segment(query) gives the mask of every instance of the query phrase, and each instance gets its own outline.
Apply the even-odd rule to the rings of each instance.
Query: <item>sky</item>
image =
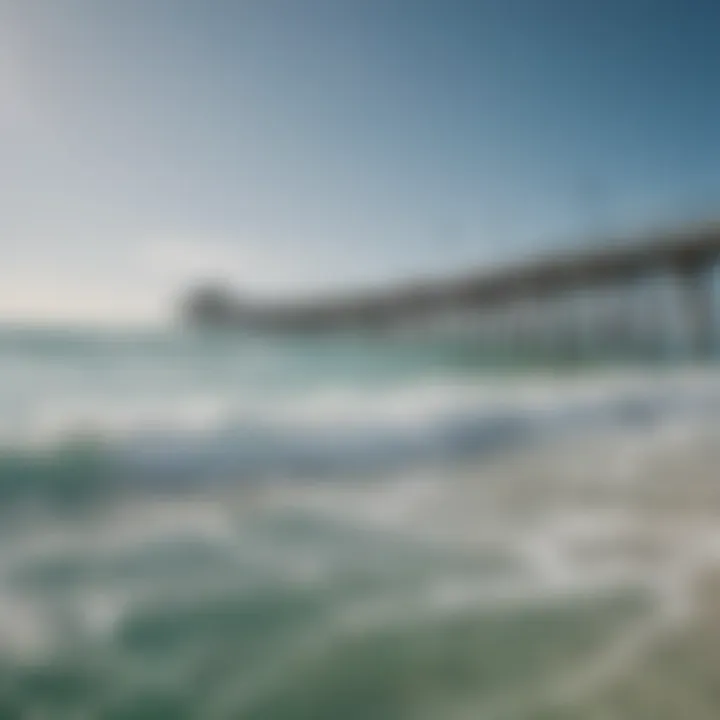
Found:
[[[720,7],[715,0],[55,0],[0,0],[0,320],[132,322],[165,318],[180,290],[198,280],[221,279],[252,297],[286,297],[380,285],[399,279],[435,277],[633,232],[713,216],[720,194]]]

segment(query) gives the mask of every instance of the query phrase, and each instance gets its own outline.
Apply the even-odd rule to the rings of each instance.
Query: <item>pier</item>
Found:
[[[720,252],[720,224],[686,229],[603,243],[593,248],[571,249],[449,278],[402,284],[367,292],[278,303],[241,301],[233,293],[216,287],[202,287],[189,294],[183,305],[183,317],[192,324],[227,328],[239,327],[266,332],[307,333],[417,333],[438,332],[476,336],[489,346],[511,352],[581,354],[620,350],[689,353],[698,357],[712,353],[716,340],[714,276]]]

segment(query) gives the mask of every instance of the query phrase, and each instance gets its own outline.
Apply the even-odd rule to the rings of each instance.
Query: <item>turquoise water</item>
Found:
[[[669,523],[661,511],[715,507],[714,485],[707,481],[720,410],[720,381],[713,368],[596,365],[534,369],[527,363],[493,365],[476,347],[435,341],[286,340],[173,332],[10,329],[0,332],[0,398],[6,410],[0,424],[0,717],[107,718],[369,719],[581,717],[597,695],[635,664],[675,617],[695,567],[710,568],[715,560],[715,523],[694,515]]]

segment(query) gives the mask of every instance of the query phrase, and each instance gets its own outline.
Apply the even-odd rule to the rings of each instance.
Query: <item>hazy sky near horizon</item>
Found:
[[[250,292],[273,295],[379,283],[395,278],[444,274],[582,240],[590,232],[609,233],[711,214],[720,195],[720,5],[713,0],[0,0],[0,319],[134,320],[161,316],[180,287],[194,279],[221,277]]]

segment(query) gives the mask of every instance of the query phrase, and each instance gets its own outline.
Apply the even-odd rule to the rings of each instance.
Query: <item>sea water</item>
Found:
[[[0,334],[0,706],[0,718],[236,718],[240,720],[411,720],[573,718],[715,718],[720,713],[716,571],[720,561],[720,377],[713,367],[598,363],[557,366],[488,361],[481,347],[429,339],[275,338],[185,332],[6,328]]]

